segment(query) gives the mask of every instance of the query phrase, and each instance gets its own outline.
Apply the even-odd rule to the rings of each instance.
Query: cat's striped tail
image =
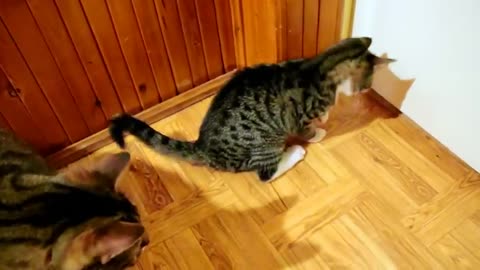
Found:
[[[112,138],[121,148],[125,148],[124,133],[128,132],[153,149],[163,154],[174,156],[189,161],[197,163],[202,163],[202,159],[197,150],[193,142],[181,141],[173,139],[158,132],[144,122],[128,114],[122,114],[115,116],[111,119],[110,124],[109,131]]]

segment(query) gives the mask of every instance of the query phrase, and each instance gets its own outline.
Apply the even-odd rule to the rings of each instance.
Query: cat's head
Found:
[[[371,88],[373,76],[376,67],[394,62],[394,59],[384,58],[379,57],[370,52],[369,48],[373,40],[368,37],[360,37],[358,38],[347,38],[334,45],[328,49],[319,57],[315,61],[321,62],[320,68],[327,71],[329,76],[337,84],[344,82],[339,87],[339,91],[347,95],[352,95]]]
[[[134,264],[141,252],[142,248],[148,244],[148,237],[144,228],[141,223],[135,206],[118,190],[117,181],[128,166],[131,156],[127,153],[120,153],[116,154],[108,154],[95,161],[90,168],[76,167],[66,171],[61,174],[66,183],[104,197],[109,209],[113,212],[93,218],[86,222],[65,231],[58,239],[51,251],[50,265],[52,269],[84,270],[95,269],[121,269]]]
[[[372,38],[364,37],[362,38],[353,38],[347,39],[343,42],[351,45],[345,46],[348,50],[355,51],[354,57],[349,60],[346,64],[351,67],[350,71],[352,84],[352,89],[353,93],[357,93],[371,88],[373,79],[373,75],[375,70],[378,66],[387,65],[396,61],[395,59],[385,58],[380,57],[370,52],[369,48],[372,42]],[[361,43],[363,47],[355,44],[356,39],[362,41],[357,43]]]
[[[395,59],[385,58],[380,57],[374,54],[367,50],[366,52],[359,57],[353,60],[355,67],[352,73],[352,78],[355,83],[354,91],[358,92],[370,89],[372,85],[373,77],[374,72],[376,68],[382,65],[387,65],[396,61]]]

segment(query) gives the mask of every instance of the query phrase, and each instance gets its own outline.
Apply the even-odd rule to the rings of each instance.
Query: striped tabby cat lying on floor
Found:
[[[186,142],[172,139],[154,130],[145,123],[126,114],[115,117],[111,120],[110,132],[112,137],[120,146],[124,147],[123,132],[129,132],[162,154],[169,154],[196,163],[204,164],[214,168],[236,172],[245,171],[256,171],[262,181],[270,181],[280,176],[304,158],[305,150],[301,145],[295,145],[285,149],[286,139],[291,136],[298,136],[309,142],[318,142],[326,135],[326,131],[315,127],[312,122],[319,117],[323,123],[328,119],[329,109],[334,105],[339,92],[350,95],[370,87],[374,66],[389,63],[394,60],[380,58],[367,51],[371,43],[371,38],[349,38],[328,49],[324,53],[312,58],[287,61],[277,65],[261,65],[239,71],[220,91],[213,101],[203,121],[198,140],[194,142]]]
[[[144,228],[140,223],[136,208],[121,194],[115,190],[115,182],[121,172],[127,167],[130,157],[128,153],[111,154],[104,157],[94,164],[92,168],[73,168],[62,173],[57,173],[49,169],[44,160],[24,144],[5,131],[0,129],[0,270],[55,270],[122,269],[135,262],[141,249],[148,241]]]

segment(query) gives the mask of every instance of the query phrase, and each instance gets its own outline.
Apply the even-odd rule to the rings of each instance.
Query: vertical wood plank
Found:
[[[38,127],[44,127],[38,132],[42,133],[47,129],[50,135],[46,137],[44,143],[52,150],[56,150],[68,144],[68,139],[64,130],[38,85],[8,32],[3,22],[0,25],[0,52],[0,64],[7,76],[13,81],[15,81],[15,87],[21,90],[19,94],[20,98],[27,108],[30,113],[33,120]]]
[[[104,63],[101,55],[89,26],[86,18],[79,1],[73,1],[55,0],[58,9],[65,25],[82,64],[94,90],[97,98],[95,102],[97,106],[101,107],[107,119],[118,113],[123,111],[121,104]]]
[[[277,0],[276,13],[276,27],[277,37],[276,35],[277,43],[277,53],[278,61],[285,61],[287,58],[287,29],[288,31],[287,22],[287,0]]]
[[[241,0],[230,0],[230,4],[232,17],[232,24],[234,36],[234,45],[236,61],[237,68],[242,68],[247,65],[246,58],[246,51],[244,31],[243,18],[243,8]]]
[[[273,63],[277,62],[277,45],[275,27],[276,29],[276,0],[270,0],[261,1],[251,0],[245,0],[241,2],[242,4],[242,9],[244,28],[245,47],[246,57],[246,64],[250,66],[259,63]]]
[[[203,50],[202,42],[195,6],[191,1],[183,0],[177,0],[179,13],[185,41],[192,75],[193,83],[195,86],[200,84],[208,80],[208,78]]]
[[[10,84],[5,74],[0,69],[0,127],[11,128],[14,133],[20,138],[24,140],[40,152],[44,152],[48,149],[48,145],[45,144],[45,139],[42,132],[32,132],[32,130],[40,130],[33,120],[17,94],[15,94],[14,90]]]
[[[349,37],[352,35],[353,22],[354,17],[355,5],[356,1],[354,0],[342,0],[342,9],[340,22],[340,29],[339,38],[342,39]]]
[[[105,1],[89,0],[82,0],[81,2],[88,21],[111,77],[117,93],[121,101],[125,111],[132,113],[138,113],[141,109],[141,105],[126,64],[120,47],[114,29]]]
[[[230,1],[222,0],[214,0],[215,4],[215,8],[218,27],[218,31],[221,45],[222,57],[224,68],[226,72],[233,70],[236,66],[235,54],[234,39],[234,30],[232,22],[233,16],[230,5]]]
[[[241,0],[240,3],[242,11],[242,17],[244,30],[243,35],[244,35],[245,49],[245,53],[246,65],[249,66],[263,61],[257,59],[256,41],[256,24],[258,24],[258,16],[254,16],[259,12],[256,9],[255,0]]]
[[[68,32],[72,40],[81,62],[89,79],[98,99],[95,101],[96,105],[102,108],[107,119],[118,113],[123,111],[122,106],[119,99],[105,65],[98,49],[93,35],[79,1],[75,1],[55,0],[58,9]]]
[[[339,4],[339,0],[321,0],[320,3],[319,20],[318,24],[317,47],[317,53],[320,53],[333,44],[336,40],[336,36],[337,28],[336,29],[337,21],[337,12]]]
[[[257,6],[255,13],[257,17],[259,15],[259,19],[255,26],[256,32],[257,50],[257,54],[261,56],[258,62],[269,63],[276,63],[278,60],[277,54],[276,29],[276,16],[275,12],[277,3],[276,4],[276,0],[270,0],[266,1],[254,1]]]
[[[341,38],[343,25],[344,20],[343,15],[344,17],[345,7],[345,0],[338,0],[337,11],[336,19],[335,38],[335,42],[336,42]]]
[[[140,1],[132,0],[133,7],[137,18],[140,30],[146,50],[157,88],[162,99],[164,101],[176,95],[176,87],[169,61],[166,49],[155,8],[154,2],[151,0]]]
[[[178,91],[183,92],[192,88],[192,75],[190,71],[187,53],[184,38],[181,32],[182,27],[180,21],[176,1],[154,1],[157,11],[157,15],[159,18],[160,25],[165,41],[167,51]]]
[[[124,57],[135,87],[139,96],[142,107],[144,109],[151,107],[159,102],[159,94],[152,74],[143,42],[138,26],[136,18],[133,9],[132,3],[129,1],[125,1],[107,0],[107,4],[118,39]]]
[[[222,74],[223,70],[222,57],[222,53],[220,44],[219,35],[215,10],[214,0],[195,0],[195,3],[203,46],[208,76],[209,79],[213,79]]]
[[[287,0],[287,58],[292,59],[301,58],[303,54],[303,10],[304,0]]]
[[[90,133],[84,119],[82,118],[77,105],[70,93],[68,93],[68,88],[59,70],[44,39],[37,26],[26,2],[24,1],[8,0],[2,2],[3,6],[0,10],[0,15],[8,30],[23,56],[26,62],[37,81],[43,91],[66,132],[71,142],[77,141],[87,136]]]
[[[304,0],[304,7],[303,30],[303,57],[311,57],[317,54],[316,46],[317,47],[318,20],[319,10],[319,0]]]
[[[94,93],[71,40],[60,17],[53,0],[28,0],[27,2],[33,15],[58,66],[69,88],[71,94],[77,103],[80,111],[91,133],[97,132],[105,127],[107,123],[106,119],[101,107],[96,105],[97,98]],[[69,90],[65,89],[65,92]]]

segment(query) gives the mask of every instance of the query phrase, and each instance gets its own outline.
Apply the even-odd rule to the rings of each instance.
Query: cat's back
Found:
[[[299,68],[304,59],[286,61],[278,64],[263,64],[246,68],[237,72],[220,90],[213,100],[209,111],[215,111],[219,109],[234,109],[241,106],[242,102],[247,101],[257,100],[263,96],[278,96],[301,83],[304,79]]]
[[[300,67],[304,60],[302,59],[298,59],[296,60],[291,60],[276,64],[262,64],[251,67],[249,67],[237,72],[231,80],[226,84],[224,88],[232,88],[241,87],[245,88],[252,87],[262,87],[269,86],[269,90],[273,85],[278,85],[284,81],[298,78],[300,71]]]

